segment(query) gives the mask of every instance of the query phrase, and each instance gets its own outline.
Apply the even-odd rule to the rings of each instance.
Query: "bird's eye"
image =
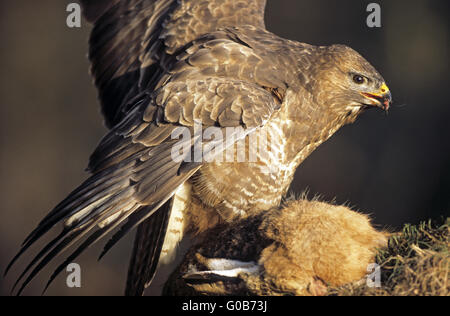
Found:
[[[353,78],[353,80],[355,83],[360,85],[365,83],[366,80],[365,77],[364,77],[360,75],[354,75]]]

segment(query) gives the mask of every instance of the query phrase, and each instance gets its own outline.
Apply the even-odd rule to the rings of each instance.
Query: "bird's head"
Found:
[[[349,47],[342,45],[333,45],[326,47],[322,47],[320,56],[318,61],[321,65],[316,76],[315,85],[314,89],[319,92],[315,94],[317,99],[316,102],[330,108],[339,113],[358,113],[363,110],[369,108],[379,108],[388,111],[392,102],[392,98],[391,93],[383,78],[369,62],[358,53]]]

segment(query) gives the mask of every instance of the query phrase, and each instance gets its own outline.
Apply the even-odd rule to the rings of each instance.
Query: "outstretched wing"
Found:
[[[95,24],[91,34],[89,57],[91,61],[91,72],[99,91],[99,96],[107,127],[111,127],[118,123],[130,109],[125,106],[127,101],[138,93],[157,84],[161,75],[167,68],[167,60],[178,50],[188,43],[204,34],[212,32],[222,27],[248,25],[264,28],[264,9],[266,0],[120,0],[82,0],[84,14],[87,20]]]
[[[226,127],[240,127],[239,137],[244,137],[264,124],[280,106],[279,98],[270,89],[285,89],[272,73],[267,79],[262,75],[273,65],[253,52],[251,47],[226,30],[209,33],[223,26],[249,24],[263,27],[264,0],[242,1],[221,0],[207,1],[155,1],[135,0],[125,1],[83,0],[85,16],[95,24],[91,39],[90,57],[92,61],[92,73],[98,86],[102,108],[111,131],[103,139],[92,156],[89,167],[92,175],[49,213],[23,243],[22,247],[7,269],[32,245],[58,223],[65,223],[62,232],[38,253],[17,280],[16,285],[25,278],[18,292],[22,290],[47,263],[74,244],[79,243],[78,247],[57,269],[48,283],[85,249],[115,229],[121,227],[107,244],[102,255],[130,230],[146,220],[171,198],[177,188],[201,167],[201,163],[195,162],[189,163],[172,159],[172,149],[175,144],[189,148],[184,154],[188,155],[197,140],[193,132],[194,121],[200,121],[204,126],[221,130]],[[180,128],[188,129],[193,136],[182,141],[171,139],[172,133]],[[168,215],[162,211],[154,222],[164,225]],[[153,233],[156,242],[163,237],[165,227],[160,227],[158,234]],[[203,33],[208,34],[191,43]],[[148,249],[151,254],[156,249]],[[152,257],[160,257],[156,252]]]
[[[202,122],[202,129],[211,128],[237,141],[265,124],[280,106],[279,100],[266,88],[256,82],[214,75],[213,70],[223,74],[224,68],[230,66],[226,60],[240,55],[246,61],[242,64],[256,71],[265,62],[254,54],[250,48],[226,38],[220,39],[221,32],[213,39],[205,38],[178,55],[172,71],[165,75],[156,91],[144,91],[132,100],[131,111],[106,135],[92,155],[89,168],[93,175],[73,192],[50,213],[26,239],[18,255],[13,262],[38,239],[59,222],[65,223],[61,234],[47,245],[31,262],[19,279],[23,278],[27,272],[31,271],[19,290],[19,294],[24,287],[49,261],[88,234],[92,233],[67,260],[60,265],[51,279],[86,248],[123,223],[121,228],[105,246],[105,252],[127,232],[147,219],[172,197],[177,188],[198,170],[202,162],[188,162],[185,156],[190,155],[198,138],[193,129],[196,122]],[[180,159],[173,159],[173,145],[186,149]],[[173,132],[179,134],[188,130],[188,138],[172,139]],[[237,127],[234,134],[223,131],[227,127]],[[252,74],[240,71],[243,77],[254,78]],[[203,154],[208,155],[207,149]]]
[[[266,0],[180,0],[136,0],[132,1],[82,0],[85,17],[95,25],[91,35],[89,55],[92,63],[91,70],[98,88],[101,105],[107,127],[111,127],[118,123],[130,109],[128,100],[145,89],[153,89],[168,68],[171,57],[183,46],[202,35],[216,30],[220,27],[246,25],[251,25],[264,29],[264,9]],[[155,266],[151,262],[154,256],[147,255],[155,249],[148,249],[146,253],[136,245],[156,243],[147,236],[153,236],[153,222],[161,222],[159,212],[142,224],[136,235],[135,244],[131,260],[132,266],[138,262],[139,266],[130,267],[127,289],[127,293],[141,293],[141,285],[132,289],[129,285],[148,283],[139,279],[144,275],[153,276],[154,269],[149,273],[137,273],[136,271],[148,270],[148,266]],[[161,235],[154,238],[161,239]],[[140,255],[144,258],[135,258]]]

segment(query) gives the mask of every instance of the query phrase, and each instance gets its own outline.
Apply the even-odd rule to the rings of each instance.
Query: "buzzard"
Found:
[[[343,125],[353,122],[363,110],[376,107],[389,110],[391,95],[381,75],[357,52],[343,45],[316,46],[283,39],[266,30],[264,22],[265,0],[81,0],[85,16],[94,25],[90,39],[89,58],[105,121],[110,130],[92,154],[88,168],[91,176],[50,212],[29,235],[7,269],[36,241],[58,223],[63,223],[62,232],[42,249],[21,274],[16,284],[23,280],[19,289],[19,294],[40,270],[57,255],[77,243],[78,247],[56,270],[49,282],[85,249],[115,229],[119,228],[106,245],[102,257],[123,235],[138,226],[125,294],[140,295],[151,281],[159,262],[170,263],[173,259],[177,245],[187,232],[198,234],[222,222],[232,223],[237,219],[276,207],[286,192],[300,163],[318,146],[329,138]],[[230,128],[239,131],[226,136],[224,147],[214,152],[214,158],[243,141],[241,151],[248,155],[256,143],[269,139],[269,150],[257,152],[255,161],[188,160],[200,140],[194,128],[197,122],[201,124],[200,133],[209,129],[216,135]],[[173,148],[181,143],[185,159],[173,159]],[[180,140],[173,137],[180,127],[189,131],[191,136]],[[203,148],[218,143],[211,137],[202,143]]]

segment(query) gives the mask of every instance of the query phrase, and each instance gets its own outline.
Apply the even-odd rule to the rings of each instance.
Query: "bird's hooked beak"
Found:
[[[381,86],[379,91],[372,93],[360,93],[365,97],[371,102],[367,104],[370,105],[376,106],[386,111],[388,111],[392,102],[392,97],[391,93],[389,89],[385,83]]]

